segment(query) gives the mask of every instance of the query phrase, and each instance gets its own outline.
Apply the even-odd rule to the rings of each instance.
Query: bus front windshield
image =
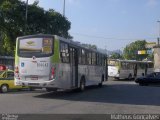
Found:
[[[53,54],[53,38],[26,38],[22,39],[19,39],[19,45],[18,52],[19,56],[24,57],[30,57],[34,56],[39,57],[47,57]]]
[[[118,65],[118,61],[114,60],[109,60],[108,63],[109,66],[117,66]]]

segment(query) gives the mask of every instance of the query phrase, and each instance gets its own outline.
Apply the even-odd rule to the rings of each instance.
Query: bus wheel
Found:
[[[114,80],[119,80],[119,77],[114,77]]]
[[[46,88],[46,91],[49,92],[53,92],[54,90],[54,92],[58,90],[56,89],[50,88]]]
[[[148,84],[146,83],[139,83],[140,86],[148,86]]]
[[[133,79],[132,78],[132,74],[129,74],[128,79],[129,80]]]
[[[98,84],[98,87],[102,87],[102,82]]]
[[[9,89],[8,85],[2,85],[1,88],[0,88],[2,93],[7,93]]]
[[[102,86],[104,79],[104,75],[102,75],[101,80],[101,81],[98,85],[99,87],[103,87]]]
[[[30,87],[29,86],[29,91],[34,91],[35,89],[36,88]]]
[[[79,89],[80,91],[84,91],[85,89],[85,81],[84,77],[83,77],[80,83],[80,88]]]

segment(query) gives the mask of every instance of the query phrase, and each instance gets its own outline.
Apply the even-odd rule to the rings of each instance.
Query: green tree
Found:
[[[38,2],[37,1],[33,4],[32,5],[28,5],[28,13],[27,26],[26,33],[24,32],[25,28],[25,19],[26,3],[19,0],[0,0],[0,29],[1,39],[1,43],[3,43],[0,54],[10,55],[14,55],[15,43],[16,38],[25,34],[26,35],[37,34],[41,33],[48,34],[54,34],[65,37],[66,38],[71,38],[71,37],[68,32],[70,28],[71,24],[67,19],[67,18],[62,16],[61,14],[57,12],[52,9],[48,10],[48,11],[38,6]]]
[[[1,50],[6,52],[2,54],[10,55],[14,53],[13,50],[14,52],[14,41],[16,37],[15,38],[15,34],[17,34],[19,28],[21,23],[21,21],[18,21],[19,17],[18,17],[19,15],[17,14],[19,14],[17,9],[16,9],[18,4],[20,4],[20,2],[16,0],[13,1],[9,0],[2,0],[0,3],[0,27],[1,37],[1,41],[3,44]]]
[[[142,60],[146,58],[147,58],[148,54],[138,54],[138,51],[141,50],[146,50],[145,45],[146,45],[146,41],[144,40],[138,40],[134,42],[133,42],[125,47],[123,53],[124,58],[130,60]]]
[[[112,53],[109,58],[114,59],[123,59],[122,55],[118,53]]]
[[[154,60],[154,54],[152,54],[154,53],[150,54],[147,56],[147,60],[152,61]]]
[[[83,46],[88,48],[95,49],[97,50],[97,46],[96,45],[86,44],[82,44]]]

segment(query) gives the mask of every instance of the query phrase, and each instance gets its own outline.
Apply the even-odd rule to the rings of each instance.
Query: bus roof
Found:
[[[105,54],[95,49],[90,48],[83,46],[80,42],[71,40],[70,39],[66,39],[62,37],[55,35],[54,34],[55,38],[56,38],[60,40],[61,41],[71,44],[75,47],[79,47],[87,50],[96,52],[101,54],[108,55],[106,54]]]

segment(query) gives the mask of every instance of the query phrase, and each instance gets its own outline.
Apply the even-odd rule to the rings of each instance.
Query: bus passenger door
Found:
[[[71,73],[71,87],[78,87],[78,50],[76,48],[70,47],[70,59]]]
[[[135,63],[134,66],[134,78],[138,77],[137,76],[137,63]]]
[[[109,80],[108,79],[108,58],[106,56],[105,61],[105,81]]]

